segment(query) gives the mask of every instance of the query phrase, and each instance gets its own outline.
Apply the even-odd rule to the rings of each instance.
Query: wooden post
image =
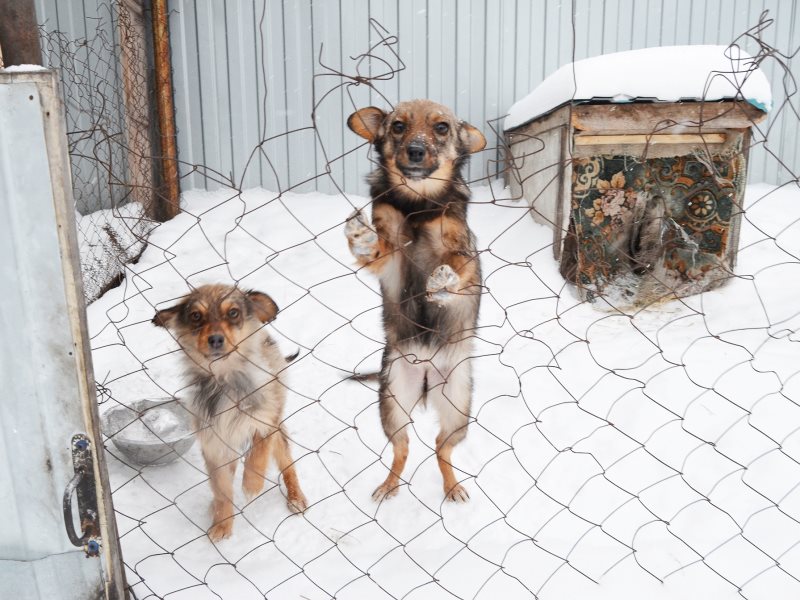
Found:
[[[151,124],[149,84],[147,58],[145,16],[141,0],[121,0],[118,4],[118,27],[121,51],[120,57],[123,85],[128,174],[131,197],[142,205],[146,215],[151,219],[158,220],[160,216],[154,196],[155,190],[153,172],[153,164],[156,154],[153,149],[150,136]]]
[[[164,220],[169,220],[180,212],[179,199],[180,194],[177,156],[176,131],[174,113],[174,104],[172,87],[167,0],[152,0],[152,19],[154,46],[155,90],[161,153],[161,215]]]
[[[0,54],[0,67],[6,66],[27,64],[42,65],[42,58],[34,0],[0,0]]]

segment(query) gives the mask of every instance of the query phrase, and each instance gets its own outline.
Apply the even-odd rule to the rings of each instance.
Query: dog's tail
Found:
[[[353,373],[348,375],[344,377],[344,379],[361,382],[376,381],[380,380],[380,372],[370,372],[368,373]]]

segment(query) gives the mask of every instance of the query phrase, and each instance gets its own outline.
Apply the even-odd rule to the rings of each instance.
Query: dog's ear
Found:
[[[277,305],[269,295],[261,292],[250,290],[246,295],[253,315],[263,323],[267,323],[275,319],[279,309]]]
[[[381,125],[386,115],[381,109],[374,107],[369,107],[358,110],[356,113],[351,114],[347,121],[348,127],[356,134],[372,142],[377,136]]]
[[[178,316],[184,308],[184,304],[182,303],[173,307],[157,311],[155,315],[151,321],[154,325],[167,328],[169,327],[174,318]]]
[[[465,150],[470,154],[482,150],[486,145],[486,140],[483,134],[478,129],[466,122],[461,122],[459,130],[459,139]]]

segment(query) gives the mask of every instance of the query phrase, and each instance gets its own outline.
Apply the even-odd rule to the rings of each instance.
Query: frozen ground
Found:
[[[125,561],[137,598],[204,599],[440,598],[541,599],[739,598],[779,600],[800,597],[800,302],[800,189],[750,185],[736,277],[723,289],[630,315],[581,303],[560,277],[551,255],[551,233],[531,220],[523,205],[493,198],[490,188],[474,188],[470,219],[479,240],[486,286],[475,353],[474,423],[453,457],[472,499],[465,505],[444,504],[432,445],[437,428],[432,413],[417,414],[405,485],[396,498],[377,506],[369,495],[386,474],[390,453],[379,425],[374,384],[341,380],[344,372],[376,370],[381,346],[379,296],[372,276],[355,271],[341,230],[345,217],[366,198],[286,194],[278,198],[265,190],[184,194],[184,213],[152,232],[150,245],[123,283],[89,307],[95,373],[105,390],[101,410],[119,402],[184,393],[173,339],[149,323],[155,311],[199,283],[230,280],[271,294],[283,310],[271,328],[287,353],[299,347],[302,353],[287,372],[292,390],[286,420],[309,508],[302,516],[289,516],[280,489],[273,485],[248,505],[241,496],[233,537],[215,546],[206,538],[210,492],[196,445],[183,461],[138,470],[109,458]]]

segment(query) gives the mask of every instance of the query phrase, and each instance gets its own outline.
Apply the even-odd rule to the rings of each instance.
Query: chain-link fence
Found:
[[[132,2],[98,3],[97,17],[89,20],[86,36],[74,37],[48,24],[40,27],[44,64],[59,71],[64,100],[84,289],[88,302],[92,301],[119,283],[126,263],[135,262],[145,248],[147,235],[154,225],[157,152],[153,150],[152,87],[149,77],[148,41],[141,8],[134,13]]]
[[[457,479],[470,495],[469,503],[445,502],[436,458],[437,412],[416,410],[408,426],[409,452],[396,497],[375,503],[371,493],[392,469],[393,451],[381,426],[377,378],[385,341],[379,285],[368,269],[356,267],[343,231],[352,211],[369,208],[369,197],[240,188],[211,165],[190,169],[226,183],[218,192],[184,192],[181,215],[151,229],[136,263],[124,265],[124,279],[87,308],[95,372],[106,429],[113,496],[131,594],[137,598],[578,598],[623,597],[792,598],[800,595],[800,389],[798,385],[798,290],[800,195],[797,177],[780,187],[750,183],[743,202],[728,208],[741,217],[736,271],[726,270],[722,287],[678,298],[668,290],[645,306],[588,296],[564,279],[553,257],[553,229],[533,222],[528,201],[512,195],[501,179],[472,181],[469,219],[482,269],[480,318],[471,336],[472,400],[467,436],[451,456]],[[235,469],[233,535],[218,541],[210,538],[213,477],[195,439],[208,433],[181,422],[182,406],[196,412],[199,364],[186,361],[178,343],[191,347],[192,338],[154,326],[153,316],[207,282],[269,293],[280,309],[276,319],[252,335],[268,333],[283,355],[298,355],[278,370],[287,402],[280,420],[308,506],[300,515],[287,511],[284,479],[272,465],[264,489],[249,497],[239,490],[243,465]],[[314,82],[317,105],[330,101],[332,88],[344,91],[404,74],[394,35],[373,23],[381,38],[341,72],[320,65]],[[124,125],[108,122],[107,101],[87,123],[69,123],[73,160],[98,159],[109,196],[123,202],[131,192],[125,169],[110,149]],[[793,50],[771,48],[762,39],[770,20],[766,17],[734,43],[758,47],[752,67],[774,62],[784,94],[780,106],[798,126],[795,86],[788,66]],[[94,81],[88,96],[81,86],[64,85],[67,102],[97,108],[96,98],[121,96],[118,78],[104,86]],[[62,73],[71,73],[69,55],[109,57],[120,53],[114,44],[101,51],[49,35],[46,44],[58,44]],[[603,225],[601,205],[571,203],[572,218]],[[149,436],[173,444],[146,456],[126,446]],[[345,156],[328,153],[317,135],[326,163],[316,176],[333,177]],[[287,158],[269,152],[263,135],[250,164],[270,164]],[[609,193],[631,187],[595,172],[594,189]],[[541,172],[563,163],[541,151],[526,155]],[[694,161],[698,176],[723,178],[700,151]],[[754,123],[751,143],[768,147],[771,132]],[[264,382],[231,401],[231,411],[239,411]],[[517,161],[508,160],[505,176],[523,182]],[[87,180],[83,166],[73,171],[77,189]],[[365,145],[359,148],[377,168],[378,156]],[[129,228],[133,241],[143,242],[144,230]],[[348,100],[342,118],[362,107]],[[489,156],[506,155],[507,148],[489,148]],[[500,128],[499,123],[474,123],[479,129]],[[247,455],[239,447],[233,466]],[[417,355],[409,363],[436,359]],[[155,399],[156,410],[140,404]]]

